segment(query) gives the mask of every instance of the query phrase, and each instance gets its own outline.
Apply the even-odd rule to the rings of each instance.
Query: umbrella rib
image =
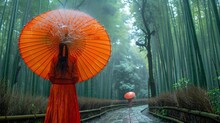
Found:
[[[86,39],[86,42],[85,40],[86,43],[84,43],[89,45],[94,43],[97,44],[109,46],[110,43],[108,42],[92,42],[93,40],[96,41],[95,39]],[[100,40],[103,41],[110,41],[108,40]],[[98,40],[97,39],[97,41],[98,41]],[[108,43],[109,43],[109,44],[108,45]]]
[[[82,32],[83,31],[87,31],[92,29],[93,31],[97,31],[92,34],[96,34],[98,32],[107,32],[105,31],[107,30],[103,29],[103,25],[102,27],[99,22],[97,22],[94,18],[89,20],[86,22],[88,25],[88,22],[90,26],[85,26],[81,27]],[[94,25],[98,25],[99,26],[94,26]],[[95,27],[97,28],[94,28]]]
[[[92,45],[86,43],[86,47],[87,46],[93,47],[105,50],[109,50],[105,48]],[[107,45],[105,46],[109,46],[111,45]]]
[[[49,48],[44,47],[44,48],[40,49],[40,51],[45,50]],[[26,57],[23,57],[23,58],[27,58],[27,57],[32,56],[32,54],[28,55]],[[35,52],[33,52],[33,55],[34,53],[40,52],[37,50]],[[23,53],[29,52],[30,50],[27,51],[26,52],[22,52]],[[31,59],[31,60],[33,60]],[[32,49],[31,49],[32,50]]]
[[[86,25],[84,25],[92,20],[93,20],[95,19],[91,19],[87,21],[80,21],[79,24],[81,24],[77,26],[74,28],[79,29],[79,28],[84,29],[82,28],[87,26]],[[81,27],[82,26],[84,27]]]
[[[78,15],[74,14],[74,19],[72,19],[70,23],[73,23],[73,25],[78,25],[79,27],[79,25],[83,25],[83,21],[78,21],[82,18],[76,18],[77,16]],[[75,29],[78,29],[78,27],[76,26]],[[71,33],[73,30],[70,31],[70,32]]]
[[[34,32],[41,33],[45,33],[45,31],[42,31],[44,29],[39,30],[26,30],[22,32]],[[48,28],[46,28],[47,30],[48,32]]]
[[[45,33],[45,30],[47,33],[49,31],[48,28],[52,28],[51,27],[53,23],[53,21],[49,20],[51,18],[48,19],[42,17],[42,16],[38,16],[47,21],[50,21],[50,23],[45,23],[42,19],[41,21],[37,20],[35,19],[37,18],[33,18],[37,21],[42,23],[41,24],[44,26],[41,26],[40,31],[39,30],[37,31],[34,30],[34,32],[41,32]],[[28,32],[29,31],[33,31],[32,28],[29,28]],[[42,31],[43,29],[44,31]],[[48,15],[48,17],[49,17],[49,16]],[[25,25],[25,27],[26,27],[26,26]],[[28,28],[28,27],[27,26],[27,28]]]
[[[27,50],[24,52],[23,53],[36,49],[38,49],[42,47],[42,44],[38,44],[34,45],[31,46],[35,46],[39,46],[40,47],[36,47],[29,50]],[[18,49],[22,49],[21,50],[25,48],[30,47],[30,46],[25,46],[23,47],[19,46],[22,47]],[[44,48],[49,49],[47,47]]]
[[[103,65],[103,67],[108,60],[103,60],[106,62],[102,62],[98,60],[95,60],[97,61],[92,63],[96,63],[94,64],[99,67],[101,70],[101,67],[95,62],[99,62],[98,63]],[[98,57],[102,59],[103,59],[103,58],[97,55],[96,56]],[[89,56],[91,57],[95,59],[97,58],[95,57]],[[85,53],[88,54],[87,56],[87,58],[89,54],[90,53]]]
[[[50,23],[45,23],[44,21],[40,21],[40,22],[46,25],[50,24],[53,25],[53,24],[56,25],[56,23],[53,23],[56,21],[53,21],[54,19],[50,14],[46,13],[46,16],[49,18],[44,18],[42,15],[38,16],[47,21],[50,21]],[[48,28],[46,28],[45,31],[48,31]],[[38,21],[40,20],[36,20],[36,18],[33,18],[37,21]],[[46,26],[50,28],[52,27],[50,26]]]
[[[95,58],[93,59],[97,59],[89,54],[89,53],[93,54],[102,59],[106,61],[108,61],[104,59],[98,55],[94,53],[86,51],[84,51],[84,54],[87,55],[87,56],[91,61],[97,65],[95,66],[98,66],[100,68],[98,64],[94,62],[93,61],[91,58],[88,57],[90,57]],[[97,60],[98,62],[104,65],[105,63],[100,62],[102,61]]]
[[[83,69],[82,69],[85,74],[87,78],[89,78],[85,70]],[[80,63],[82,62],[77,62],[81,65],[80,66],[84,66]],[[81,61],[83,61],[82,59]],[[80,67],[82,68],[84,67]],[[80,60],[80,57],[79,58]],[[81,73],[81,75],[82,75],[82,74]]]
[[[34,30],[30,28],[26,30],[23,30],[22,34],[23,33],[28,33],[28,32],[41,34],[44,33],[45,35],[45,31],[44,30],[43,32],[44,28],[42,28],[39,30]],[[48,28],[46,28],[47,30],[48,32]]]
[[[44,32],[49,30],[48,29],[47,27],[45,30],[46,31],[41,31],[45,29],[41,28],[41,30],[35,30],[31,29],[23,31],[22,33],[26,33],[25,34],[22,35],[29,35],[27,33],[31,33],[38,34],[38,35],[41,34],[47,35],[48,34]],[[33,35],[34,34],[32,34],[32,35]]]
[[[85,26],[88,28],[83,27],[82,30],[83,31],[87,31],[91,30],[94,32],[89,34],[92,35],[97,35],[97,33],[103,33],[104,31],[105,35],[107,35],[106,32],[105,28],[104,30],[102,26],[98,25],[99,23],[98,22],[94,23],[96,22],[91,22],[90,26]],[[96,26],[97,25],[99,26]]]
[[[69,24],[70,20],[71,18],[72,20],[71,15],[71,13],[69,16],[69,12],[68,10],[67,15],[70,17],[65,19],[67,19],[68,26],[70,23]],[[65,15],[65,17],[66,17],[66,16]]]
[[[25,37],[27,38],[23,37],[21,38],[24,39],[38,39],[38,40],[43,38],[41,37],[36,38],[38,37],[33,38],[27,37]]]
[[[87,77],[88,78],[89,78],[85,71],[83,68],[82,70],[85,74]],[[79,62],[78,62],[81,67],[83,65]],[[82,74],[83,76],[82,72],[79,71],[81,76]],[[76,52],[76,54],[80,55],[79,54],[81,53]],[[82,80],[84,79],[80,76]],[[79,56],[79,58],[80,58],[80,57]]]
[[[36,49],[39,49],[39,47],[35,47],[37,48],[34,48],[24,51],[21,50],[21,47],[20,50],[23,54],[24,53],[31,51]],[[49,49],[47,47],[43,47],[42,50],[47,49]],[[37,50],[37,51],[38,51],[39,50]]]
[[[106,55],[110,55],[105,53],[104,53],[97,50],[90,46],[89,46],[86,48],[93,50],[94,50],[100,53]],[[104,50],[109,51],[111,50],[106,49],[102,49]]]
[[[34,36],[47,36],[47,34],[38,34],[34,33],[36,34],[24,34],[21,36],[31,36],[29,35]],[[32,39],[32,38],[31,37],[31,39]]]
[[[86,42],[85,44],[91,46],[95,46],[93,47],[101,48],[93,45],[94,43],[95,42]],[[104,46],[110,46],[108,45],[103,43],[97,42],[96,41],[95,44],[98,44]]]
[[[82,23],[82,21],[78,21],[80,18],[76,18],[76,14],[75,13],[73,19],[70,21],[70,23],[78,22],[78,23],[76,23],[75,25],[78,25],[78,23]],[[76,19],[78,19],[76,20]],[[76,19],[75,18],[76,18]]]
[[[101,67],[95,62],[89,57],[91,57],[95,59],[96,58],[89,55],[89,54],[85,52],[85,54],[88,58],[89,59],[97,66],[101,69]],[[92,65],[92,67],[98,74],[98,70],[97,72],[96,70]],[[104,65],[103,63],[97,60],[98,62]]]
[[[31,61],[40,56],[42,56],[44,59],[44,56],[46,56],[51,53],[52,52],[48,52],[48,54],[45,54],[45,52],[43,52],[39,54],[34,57],[28,61],[26,61],[26,63],[33,62]],[[38,62],[42,59],[37,59],[39,60],[33,63],[36,63]],[[50,49],[47,51],[52,51]],[[51,55],[49,55],[49,56],[50,56]],[[32,67],[32,66],[31,65],[31,67]]]
[[[29,45],[34,46],[37,44],[38,46],[40,43],[41,45],[48,45],[46,43],[38,40],[35,41],[31,41],[31,42],[29,41],[29,42],[23,42],[23,43],[19,43],[20,45],[27,45],[28,43]],[[44,41],[48,41],[48,40],[44,40]],[[33,43],[33,44],[32,43]],[[32,44],[32,45],[31,44]]]
[[[44,18],[42,16],[38,16],[41,17],[42,19],[44,19],[44,20],[40,20],[40,21],[35,18],[33,19],[37,21],[40,22],[41,25],[43,25],[43,26],[41,26],[41,30],[45,30],[45,31],[48,31],[48,28],[45,27],[50,27],[51,25],[47,25],[53,23],[54,22],[48,19]],[[44,22],[45,19],[46,21],[50,21],[50,23],[46,23]],[[32,28],[29,29],[31,30]],[[40,30],[39,32],[41,32]],[[26,27],[26,26],[25,26]],[[43,28],[42,27],[43,27]]]
[[[93,27],[91,24],[90,26],[86,26],[82,27],[81,31],[84,32],[90,31],[90,30],[94,31],[93,34],[96,34],[98,31],[98,29]],[[94,26],[96,24],[95,22]]]
[[[101,59],[106,61],[106,59],[105,59],[99,55],[96,55],[98,54],[91,51],[89,52],[90,51],[85,51],[83,52],[88,52],[89,55],[89,53],[93,54],[98,57],[101,58]],[[100,52],[99,51],[99,53],[100,53]]]
[[[105,37],[107,36],[108,38],[108,34],[106,32],[106,30],[105,30],[100,27],[101,28],[98,28],[97,27],[96,32],[91,33],[88,35],[95,36],[99,35]],[[87,30],[82,30],[85,31]]]
[[[80,25],[78,28],[82,29],[80,31],[82,32],[91,31],[92,26],[91,28],[90,26],[83,24],[85,25]],[[92,24],[94,23],[89,23],[93,21],[93,19],[87,21],[84,23],[88,24]],[[94,25],[96,24],[95,22]],[[96,30],[92,30],[94,31]],[[94,33],[95,33],[96,32],[94,32]]]
[[[42,16],[46,14],[44,14],[42,15],[37,16],[47,21],[50,21],[52,23],[54,22],[50,20],[52,19],[49,15],[48,13],[47,16],[47,17],[51,18],[49,19]],[[50,23],[44,23],[46,22],[42,20],[40,21],[35,18],[32,18],[38,22],[40,22],[46,25]]]
[[[19,44],[23,44],[21,45],[28,43],[39,42],[39,39],[35,39],[37,40],[33,40],[29,41],[30,40],[23,42],[19,42]],[[50,41],[47,39],[42,40],[44,39],[42,39],[41,41]]]
[[[48,28],[50,28],[50,26],[49,26],[42,28],[41,26],[41,31],[33,31],[34,32],[44,32],[42,33],[48,32]],[[33,29],[29,29],[28,31],[32,31],[32,30]]]
[[[45,23],[45,21],[40,21],[41,22],[45,24],[46,25],[51,24],[51,26],[54,21],[51,21],[54,19],[49,15],[51,14],[46,14],[46,13],[42,15],[39,15],[39,17],[47,21],[50,21],[52,23]],[[43,15],[46,15],[48,17],[50,18],[44,18]],[[33,18],[37,21],[38,21],[40,20],[36,20],[36,18]]]
[[[69,18],[69,21],[68,21],[70,25],[75,22],[81,23],[80,22],[82,21],[77,21],[81,18],[77,18],[77,13],[74,14],[70,13],[69,16],[73,18]],[[78,23],[74,24],[77,25],[77,24]]]
[[[66,12],[65,17],[66,23],[69,27],[69,22],[71,18],[72,17],[67,18],[67,16],[69,13],[70,12]]]
[[[78,71],[80,76],[79,76],[82,81],[84,80],[81,75],[83,74],[79,71]],[[78,54],[77,52],[76,54]],[[77,61],[78,61],[78,60],[77,59]]]
[[[34,48],[30,49],[24,51],[20,49],[20,50],[22,54],[25,53],[38,49],[39,49],[39,47]],[[41,50],[47,49],[49,48],[44,48]],[[36,51],[40,52],[38,50]]]
[[[84,21],[79,21],[78,28],[81,26],[82,26],[88,22],[89,21],[93,19],[91,18],[87,15],[85,16],[80,16],[78,20],[80,20],[80,19]],[[90,20],[87,20],[88,19]]]
[[[103,67],[101,67],[95,62],[93,62],[93,61],[90,57],[94,58],[94,59],[96,58],[90,55],[86,52],[83,53],[87,56],[88,60],[89,58],[95,65],[96,63],[96,67],[97,65],[100,69],[100,71],[97,71],[92,65],[92,67],[96,72],[96,74],[95,75],[93,74],[94,77],[97,73],[98,74],[103,68],[104,70],[104,66],[108,65],[106,64],[108,60],[106,60],[106,63],[103,63],[97,60],[97,61],[103,65]],[[83,54],[82,57],[84,57]]]
[[[55,53],[53,53],[53,55],[47,55],[52,53],[50,51],[49,53],[44,55],[44,56],[48,56],[46,60],[45,58],[45,61],[42,62],[39,66],[41,66],[41,65],[45,63],[43,62],[47,61],[49,57],[53,56]],[[34,71],[34,72],[38,70],[40,67],[39,67],[35,70]],[[40,61],[41,60],[43,59],[40,59],[36,62],[35,63],[36,63]],[[29,67],[33,67],[34,64],[31,66]],[[35,58],[36,58],[36,57],[35,56]]]
[[[96,72],[97,73],[99,72],[97,71],[96,70],[92,65],[88,63],[88,59],[87,61],[86,58],[82,55],[81,54],[82,60],[85,64],[91,66],[87,69],[91,72],[89,73],[92,73],[93,76],[93,72],[92,72],[90,68],[89,70],[90,67],[94,69]],[[92,61],[90,58],[89,59]],[[87,56],[87,58],[88,58],[88,57]],[[98,65],[97,64],[97,66],[98,66]]]
[[[46,68],[45,66],[44,68],[39,75],[41,75]],[[52,61],[48,62],[46,66],[49,66],[49,63]],[[55,54],[55,52],[54,52],[52,56],[56,55]],[[49,59],[44,60],[47,61]],[[44,61],[43,63],[45,63]],[[48,56],[48,58],[49,58],[49,57]],[[39,69],[39,68],[38,67],[38,69]]]
[[[88,24],[92,22],[92,21],[96,19],[93,18],[88,18],[90,19],[84,22],[84,23]],[[86,25],[79,25],[84,27],[80,27],[81,29],[85,29],[84,28],[89,26]],[[95,24],[97,24],[96,22]]]
[[[75,14],[74,15],[74,19],[71,20],[73,21],[69,22],[76,27],[73,28],[76,30],[71,30],[70,33],[77,30],[78,31],[80,30],[78,30],[80,26],[82,26],[85,22],[86,17],[85,19],[82,19],[82,17],[76,17],[79,15]]]
[[[61,18],[62,23],[64,24],[64,21],[62,21],[67,19],[64,19],[60,12],[60,11],[59,9],[58,13]],[[64,13],[64,15],[65,15],[65,14]]]
[[[101,56],[96,54],[96,53],[84,51],[87,52],[87,53],[90,57],[90,55],[94,55],[96,56],[92,58],[96,59],[96,57],[97,57],[103,60],[104,61],[108,61],[108,59],[105,59]],[[104,65],[106,63],[104,63],[100,61],[98,62]]]
[[[92,41],[109,41],[109,39],[86,39],[85,37],[85,40]]]
[[[93,26],[98,24],[96,23],[93,24],[93,23],[89,26],[86,27],[88,28],[84,27],[80,30],[83,32],[86,32],[91,30],[95,31],[89,35],[97,35],[97,33],[105,32],[107,31],[101,28],[103,27],[99,26],[100,27],[96,26]]]

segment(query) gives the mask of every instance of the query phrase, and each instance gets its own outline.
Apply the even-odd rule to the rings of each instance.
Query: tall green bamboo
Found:
[[[7,38],[6,51],[4,55],[3,66],[4,64],[3,71],[3,80],[6,82],[10,81],[9,74],[10,65],[11,59],[11,50],[13,37],[13,33],[15,24],[16,16],[17,18],[18,4],[18,0],[14,0],[13,3],[12,12],[11,10],[11,15],[12,15],[10,19],[10,23],[9,25]],[[6,85],[8,84],[7,82]]]
[[[6,7],[8,0],[6,0],[4,4],[3,10],[1,14],[2,16],[1,15],[0,26],[0,30],[4,30],[2,29],[3,25],[4,19]],[[2,57],[3,47],[3,33],[1,33],[1,37],[0,46],[0,54]],[[0,58],[0,62],[2,60],[1,56]],[[1,66],[0,65],[0,67],[1,67]],[[0,72],[0,74],[1,74],[1,73]]]
[[[19,72],[21,68],[21,64],[20,61],[21,63],[21,58],[18,50],[16,50],[15,58],[13,62],[13,65],[14,71],[12,71],[12,76],[11,89],[12,87],[15,83],[16,83],[18,79],[17,80]],[[26,5],[23,18],[22,19],[21,27],[26,24],[28,18],[28,14],[30,10],[31,3],[30,0],[26,0]],[[18,49],[18,47],[15,48]]]
[[[195,27],[193,22],[192,15],[190,7],[189,0],[185,0],[184,2],[183,0],[183,8],[185,11],[186,27],[188,31],[187,36],[188,34],[189,39],[187,40],[191,41],[189,43],[191,47],[191,51],[190,51],[193,70],[194,74],[193,73],[193,78],[194,84],[198,85],[197,84],[199,81],[200,86],[206,89],[207,89],[206,76],[204,69],[203,61],[202,58],[201,53],[198,42],[195,30]],[[197,77],[196,70],[198,73],[198,80]],[[195,55],[193,55],[194,53],[195,51]]]
[[[183,77],[188,78],[196,85],[200,86],[206,89],[208,88],[212,88],[218,85],[213,78],[213,76],[217,76],[216,72],[219,68],[219,42],[218,40],[219,38],[217,22],[215,18],[214,10],[211,3],[212,1],[203,0],[203,1],[192,0],[184,1],[173,0],[167,1],[161,0],[163,1],[158,0],[159,13],[155,22],[158,24],[157,28],[158,32],[156,34],[158,38],[153,45],[154,45],[158,48],[152,51],[157,53],[156,57],[157,64],[153,66],[157,71],[155,76],[157,76],[156,80],[158,83],[157,87],[161,87],[159,92],[164,90],[164,84],[171,88],[172,88],[172,82],[176,82]],[[172,75],[169,70],[176,71]],[[172,67],[170,60],[174,60]],[[165,8],[170,6],[170,9]],[[167,42],[171,40],[173,42]],[[170,89],[166,90],[170,92]],[[169,54],[169,57],[166,56]]]
[[[215,17],[214,15],[217,25],[220,25],[220,19],[218,11],[217,6],[216,0],[210,0],[210,1],[212,5],[213,10]],[[217,26],[217,29],[220,36],[220,26]]]

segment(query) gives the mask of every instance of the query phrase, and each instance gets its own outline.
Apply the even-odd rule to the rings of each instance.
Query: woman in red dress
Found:
[[[50,71],[48,75],[52,85],[50,92],[49,100],[46,112],[45,120],[44,123],[80,123],[80,116],[78,102],[75,85],[78,80],[78,70],[76,64],[76,60],[77,59],[68,57],[68,48],[66,44],[62,43],[60,43],[59,48],[59,52],[58,56],[54,57],[52,62]]]

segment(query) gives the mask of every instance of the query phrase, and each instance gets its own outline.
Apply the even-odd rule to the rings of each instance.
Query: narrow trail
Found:
[[[148,106],[146,105],[142,105],[144,106],[139,106],[128,108],[121,108],[121,109],[109,112],[102,116],[98,119],[95,119],[91,121],[85,122],[88,123],[165,123],[160,120],[161,119],[156,118],[151,115],[147,113],[144,115],[141,111],[147,108]]]

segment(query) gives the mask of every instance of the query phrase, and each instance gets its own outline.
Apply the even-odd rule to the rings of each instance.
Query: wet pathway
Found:
[[[105,114],[98,119],[95,119],[91,121],[85,123],[163,123],[160,119],[156,118],[149,114],[148,114],[145,112],[146,115],[142,115],[144,114],[140,111],[142,111],[147,108],[147,105],[143,105],[145,106],[138,106],[130,108],[122,108],[118,110],[112,111]]]

